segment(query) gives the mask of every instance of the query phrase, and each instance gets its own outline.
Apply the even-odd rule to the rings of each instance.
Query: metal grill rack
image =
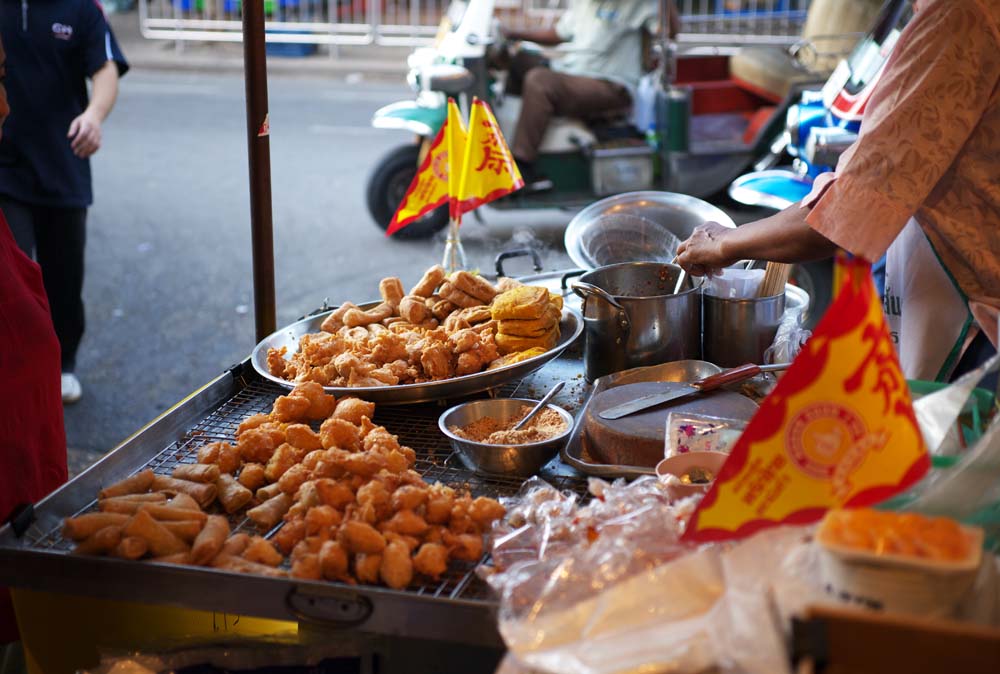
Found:
[[[438,403],[406,406],[381,406],[377,408],[374,421],[398,436],[401,443],[414,449],[417,455],[414,468],[428,482],[440,482],[470,491],[475,496],[505,497],[515,495],[524,483],[522,478],[475,473],[463,467],[438,430],[437,421],[443,408]],[[237,428],[243,419],[253,414],[270,412],[275,399],[288,391],[259,377],[247,367],[240,376],[240,386],[236,392],[197,422],[179,439],[157,453],[138,470],[150,468],[159,474],[169,475],[179,464],[196,463],[198,449],[208,443],[218,441],[234,442]],[[490,600],[490,589],[475,574],[476,564],[451,560],[447,573],[438,580],[411,585],[402,594],[427,596],[435,598],[486,601]],[[69,553],[74,543],[61,537],[59,525],[44,532],[33,526],[27,533],[27,547]],[[586,481],[574,476],[546,474],[544,478],[558,488],[584,494],[586,490]],[[280,526],[269,532],[259,532],[249,519],[241,515],[230,518],[232,531],[272,536]],[[505,385],[493,394],[512,397],[523,384],[520,380]],[[95,498],[75,514],[96,510],[97,503]],[[478,564],[489,562],[487,554]]]

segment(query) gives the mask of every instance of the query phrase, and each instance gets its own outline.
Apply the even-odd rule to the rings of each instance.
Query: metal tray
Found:
[[[520,378],[540,368],[556,357],[579,337],[583,329],[583,320],[575,310],[564,306],[560,322],[560,337],[558,343],[548,352],[505,367],[435,382],[376,387],[323,387],[327,392],[338,396],[349,395],[382,404],[408,404],[458,398],[495,388],[510,380]],[[289,353],[297,352],[300,337],[306,334],[319,332],[322,322],[334,309],[301,319],[263,339],[250,354],[253,367],[262,377],[288,389],[294,387],[295,383],[270,375],[266,361],[268,349],[286,347]],[[362,308],[372,308],[377,302],[358,305]]]
[[[634,466],[606,464],[595,461],[587,452],[583,435],[583,426],[590,403],[597,394],[610,388],[627,384],[642,382],[679,382],[686,383],[721,372],[722,368],[709,362],[694,360],[681,360],[654,366],[635,368],[603,376],[596,379],[587,398],[576,415],[574,426],[566,444],[561,451],[561,458],[565,463],[581,472],[589,475],[612,478],[624,477],[631,478],[654,474],[653,468]]]
[[[307,621],[333,628],[355,628],[376,634],[396,634],[495,647],[501,645],[493,613],[495,604],[491,591],[474,573],[475,564],[452,562],[441,579],[399,591],[381,587],[254,576],[201,567],[176,566],[69,554],[73,545],[59,534],[63,518],[95,509],[97,490],[147,467],[167,475],[180,463],[195,463],[197,448],[210,441],[231,440],[240,421],[248,415],[267,411],[284,389],[259,377],[247,360],[183,400],[76,478],[34,506],[32,516],[17,532],[11,524],[0,528],[0,585],[51,592],[288,620]],[[515,495],[524,481],[520,478],[477,474],[462,467],[436,426],[441,409],[438,405],[417,405],[406,407],[379,407],[374,418],[417,452],[415,468],[426,480],[461,485],[476,495],[502,496]],[[586,483],[563,467],[560,472],[545,468],[543,478],[558,488],[586,494]],[[505,396],[545,384],[528,379],[508,382],[499,392]],[[244,517],[230,521],[234,530],[261,533]],[[569,371],[579,370],[579,356],[572,356],[566,364]]]

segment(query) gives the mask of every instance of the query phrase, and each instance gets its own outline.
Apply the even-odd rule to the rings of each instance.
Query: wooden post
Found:
[[[248,152],[254,298],[256,340],[259,341],[276,330],[276,311],[269,143],[269,124],[263,0],[243,0],[242,8]]]

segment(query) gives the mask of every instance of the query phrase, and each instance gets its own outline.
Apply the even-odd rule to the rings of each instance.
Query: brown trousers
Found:
[[[515,133],[512,151],[516,159],[527,162],[534,162],[550,120],[554,115],[586,119],[611,110],[627,107],[631,102],[629,91],[622,85],[606,80],[571,75],[554,71],[545,66],[536,66],[526,71],[520,84],[523,103]]]

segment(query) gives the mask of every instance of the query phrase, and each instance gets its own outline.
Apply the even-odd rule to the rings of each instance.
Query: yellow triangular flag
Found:
[[[712,486],[688,522],[685,540],[706,541],[745,537],[761,529],[782,524],[804,524],[820,520],[827,509],[835,507],[862,507],[875,504],[914,485],[927,471],[931,463],[912,406],[910,396],[866,261],[838,259],[842,280],[837,296],[803,349],[741,435]]]
[[[519,189],[525,184],[494,116],[488,105],[479,99],[474,99],[471,109],[459,190],[458,213],[466,213],[482,205]]]
[[[447,108],[447,119],[446,123],[447,129],[448,185],[448,192],[450,199],[450,216],[456,219],[460,218],[461,213],[458,209],[458,198],[462,165],[466,150],[467,138],[466,132],[459,109],[454,99],[449,98]]]
[[[449,176],[446,138],[448,121],[440,129],[395,213],[386,231],[387,236],[391,235],[435,209],[441,207],[449,200]]]

